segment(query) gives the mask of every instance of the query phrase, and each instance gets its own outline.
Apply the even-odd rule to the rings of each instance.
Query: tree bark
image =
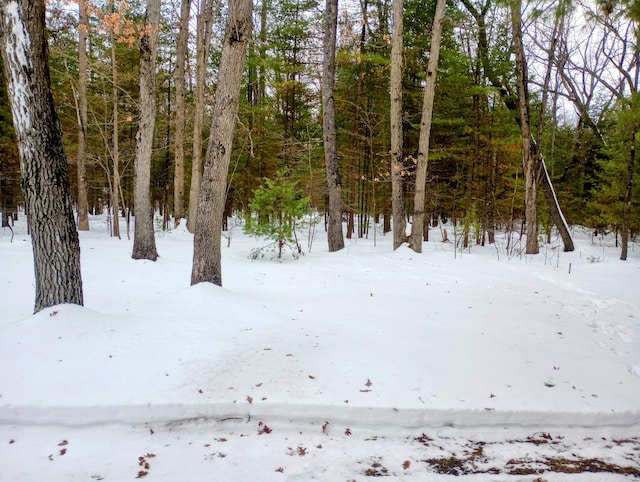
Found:
[[[184,149],[186,124],[185,119],[186,108],[185,97],[186,69],[186,62],[188,47],[189,25],[189,19],[191,0],[182,0],[179,25],[179,32],[177,41],[175,83],[176,108],[175,125],[174,176],[174,211],[175,227],[179,225],[180,221],[185,215],[185,190],[184,167],[185,147]]]
[[[78,221],[78,229],[82,231],[89,231],[87,183],[86,172],[87,153],[86,150],[87,144],[86,139],[88,116],[87,85],[87,67],[88,63],[87,48],[87,31],[89,27],[87,7],[86,1],[80,0],[79,6],[78,47],[79,51],[78,60],[78,106],[79,110],[78,115],[79,124],[78,135],[77,168],[77,199]]]
[[[194,238],[194,250],[191,285],[206,281],[222,286],[221,257],[221,230],[227,190],[227,179],[239,102],[240,90],[248,43],[252,32],[252,0],[231,0],[220,62],[217,86],[213,104],[211,132],[205,161],[203,178],[198,200]]]
[[[191,178],[187,227],[190,232],[194,232],[197,219],[199,193],[202,181],[202,134],[204,118],[204,98],[206,78],[206,73],[211,41],[213,18],[213,0],[202,0],[197,22],[196,55],[196,93],[193,129],[192,173]]]
[[[402,89],[403,43],[403,22],[404,4],[403,0],[393,0],[393,22],[391,54],[390,96],[391,162],[392,202],[393,230],[393,249],[395,250],[407,240],[404,200],[403,172],[404,168],[403,143],[403,125],[402,121],[403,109]]]
[[[135,224],[134,229],[134,241],[132,255],[132,259],[147,259],[155,262],[158,256],[154,235],[153,210],[151,203],[150,182],[152,153],[155,129],[156,109],[156,56],[159,25],[161,0],[148,0],[144,29],[140,42],[140,57],[139,61],[140,81],[140,92],[138,130],[136,138],[134,201]]]
[[[113,216],[112,223],[112,235],[120,238],[119,215],[120,176],[119,167],[120,162],[119,157],[119,98],[116,53],[116,49],[115,45],[116,41],[115,35],[112,31],[111,36],[111,56],[112,78],[112,102],[113,106],[112,123],[113,127],[112,142],[113,181],[112,186],[111,200]],[[113,8],[115,11],[115,3],[112,1]]]
[[[521,134],[523,171],[525,179],[525,208],[527,241],[526,242],[526,254],[539,254],[537,208],[537,190],[538,158],[534,154],[534,149],[532,143],[531,119],[529,103],[528,80],[527,66],[522,38],[521,4],[521,0],[514,0],[511,5],[511,17],[514,42],[519,114]]]
[[[431,39],[430,56],[428,62],[423,104],[417,161],[414,201],[414,212],[409,246],[416,252],[422,252],[422,244],[424,235],[426,178],[427,174],[429,145],[435,94],[436,78],[441,44],[442,26],[444,19],[446,4],[446,0],[437,0]]]
[[[19,145],[23,192],[29,229],[32,239],[35,275],[35,312],[54,305],[64,303],[83,304],[79,243],[73,215],[67,160],[63,145],[61,125],[54,104],[49,75],[47,41],[45,26],[45,0],[1,0],[0,5],[0,41],[14,123]]]
[[[329,252],[334,252],[344,248],[344,241],[342,227],[342,198],[341,181],[339,172],[336,139],[334,93],[336,61],[336,49],[337,13],[338,0],[326,0],[324,42],[323,47],[324,53],[322,85],[323,129],[325,159],[327,178],[328,208],[328,246]]]
[[[635,166],[637,126],[635,122],[632,122],[630,133],[631,131],[630,142],[630,150],[627,164],[626,181],[623,203],[621,235],[621,251],[620,260],[627,260],[630,225],[630,217],[633,188],[633,177]],[[631,109],[635,108],[632,104]]]

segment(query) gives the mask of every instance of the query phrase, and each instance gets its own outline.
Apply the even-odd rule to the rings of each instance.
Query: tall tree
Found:
[[[393,24],[391,54],[390,92],[391,156],[392,209],[393,215],[393,250],[397,249],[407,239],[404,203],[404,196],[403,175],[404,171],[403,140],[402,107],[402,71],[403,57],[402,53],[403,43],[403,27],[404,5],[403,0],[393,0]]]
[[[19,144],[23,191],[29,228],[31,233],[34,258],[36,293],[34,311],[39,311],[47,307],[62,303],[82,304],[83,300],[78,233],[74,222],[66,156],[63,145],[61,125],[55,109],[51,88],[48,61],[48,51],[45,27],[45,0],[1,0],[0,5],[0,39],[12,109],[13,120]]]
[[[515,54],[519,118],[521,133],[521,143],[522,159],[525,182],[525,211],[527,240],[526,245],[526,254],[539,254],[538,233],[537,198],[537,185],[538,159],[534,154],[532,143],[531,116],[530,112],[528,82],[528,71],[522,35],[522,4],[521,0],[513,0],[511,4],[511,15]]]
[[[188,47],[189,27],[189,23],[191,0],[181,0],[181,4],[176,54],[175,87],[176,104],[175,127],[175,142],[174,161],[175,165],[174,176],[174,211],[175,225],[177,226],[185,215],[185,190],[184,167],[185,148],[184,147],[186,122],[185,124],[185,112],[186,108],[185,95],[186,71],[186,63]]]
[[[325,27],[323,49],[324,53],[322,83],[323,130],[325,159],[327,179],[328,207],[328,246],[331,253],[344,248],[344,242],[342,226],[342,199],[336,140],[334,87],[335,83],[337,15],[338,0],[326,0]]]
[[[230,4],[221,56],[216,90],[213,103],[211,130],[204,168],[203,179],[198,199],[194,240],[194,250],[191,283],[210,282],[218,285],[222,285],[221,258],[221,230],[227,191],[227,181],[234,131],[238,110],[241,84],[247,49],[252,30],[252,0],[232,0]]]
[[[88,206],[87,179],[86,171],[87,155],[87,133],[88,111],[87,88],[87,69],[88,65],[87,44],[87,34],[89,26],[87,3],[85,0],[79,0],[78,51],[78,127],[77,178],[77,199],[78,221],[78,229],[82,231],[89,231]]]
[[[115,25],[110,32],[111,50],[112,86],[112,104],[113,108],[112,113],[112,150],[111,154],[113,167],[112,171],[111,196],[111,204],[113,216],[112,225],[112,235],[120,238],[119,209],[120,211],[119,197],[121,193],[119,130],[119,93],[116,53],[116,42]],[[115,0],[111,0],[111,6],[113,14],[115,15],[116,9]]]
[[[478,54],[482,63],[484,74],[492,86],[497,89],[505,105],[511,112],[518,112],[517,121],[521,122],[521,103],[522,99],[518,99],[519,92],[515,92],[509,83],[508,76],[500,75],[491,60],[492,54],[488,37],[488,28],[486,22],[486,17],[492,4],[492,0],[484,0],[479,9],[469,0],[461,0],[465,7],[474,18],[478,26]],[[552,218],[562,237],[565,251],[572,251],[574,247],[567,223],[562,211],[540,147],[530,135],[526,142],[531,150],[531,154],[527,154],[539,168],[541,172],[536,172],[535,180],[542,187]],[[519,23],[520,47],[514,43],[515,49],[521,49],[520,53],[516,52],[516,70],[520,70],[519,75],[524,75],[528,78],[526,60],[522,38],[522,2],[511,3],[511,22],[513,27],[514,21]],[[524,63],[524,70],[517,65]],[[520,135],[525,135],[522,126]],[[531,134],[531,125],[527,131]],[[525,86],[528,96],[528,85]],[[514,39],[517,32],[513,32]],[[516,81],[521,84],[521,79]],[[517,18],[512,17],[515,13]]]
[[[156,115],[156,56],[159,25],[161,0],[148,0],[145,20],[140,41],[140,57],[139,61],[140,81],[139,120],[136,138],[134,204],[135,214],[134,241],[132,259],[146,259],[155,261],[158,255],[154,235],[153,211],[151,203],[150,178]]]
[[[445,16],[446,0],[437,0],[431,38],[430,54],[427,68],[422,111],[422,116],[417,161],[413,222],[410,239],[410,247],[419,254],[422,250],[422,242],[424,234],[427,166],[428,168],[428,155],[434,103],[437,71],[439,59],[442,35],[442,26]]]
[[[193,127],[193,143],[192,166],[187,227],[190,232],[194,232],[197,218],[199,193],[202,181],[202,136],[204,116],[204,97],[206,85],[207,69],[212,34],[213,14],[213,0],[201,0],[200,9],[197,19],[196,54],[196,90]]]

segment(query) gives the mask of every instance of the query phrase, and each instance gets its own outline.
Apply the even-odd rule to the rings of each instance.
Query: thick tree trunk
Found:
[[[78,221],[78,229],[82,231],[89,231],[88,205],[88,200],[86,170],[87,154],[86,150],[87,144],[86,139],[88,116],[87,85],[87,68],[88,64],[87,51],[87,31],[89,27],[87,5],[85,1],[79,1],[79,10],[78,43],[79,54],[78,57],[78,118],[79,122],[78,137],[77,166],[77,199]]]
[[[184,149],[186,124],[185,121],[185,112],[186,108],[185,97],[186,69],[186,60],[188,48],[189,24],[189,17],[191,0],[182,0],[177,43],[175,81],[176,111],[175,121],[174,180],[174,212],[175,226],[177,227],[181,220],[185,215],[185,190],[184,167],[185,147]]]
[[[325,15],[324,52],[322,88],[323,126],[324,147],[327,179],[328,207],[328,248],[331,253],[345,248],[342,228],[342,203],[341,182],[339,173],[336,138],[334,96],[335,74],[336,63],[335,59],[336,49],[337,14],[338,0],[327,0]]]
[[[79,243],[73,213],[66,155],[63,147],[61,126],[55,108],[50,85],[47,44],[45,29],[45,0],[4,1],[0,1],[0,38],[14,123],[19,145],[23,190],[29,229],[32,239],[35,275],[35,312],[60,303],[83,304]]]
[[[404,169],[403,141],[402,106],[402,74],[403,58],[402,54],[403,40],[403,22],[404,4],[403,0],[393,0],[393,23],[391,53],[390,98],[391,160],[392,204],[393,228],[393,249],[395,250],[407,240],[404,201],[403,173]]]
[[[202,0],[201,9],[198,15],[196,46],[196,94],[193,127],[192,173],[191,178],[187,227],[190,232],[194,232],[197,219],[199,196],[202,180],[202,149],[203,141],[202,136],[204,117],[204,98],[207,66],[209,56],[213,19],[213,0]]]
[[[527,241],[526,242],[526,254],[539,254],[538,235],[537,200],[538,157],[534,152],[534,147],[532,142],[531,119],[529,104],[528,79],[527,65],[525,55],[522,37],[521,6],[521,0],[515,0],[511,6],[511,16],[514,42],[519,114],[521,133],[523,170],[525,179],[525,208]]]
[[[229,9],[224,42],[221,55],[217,86],[213,104],[211,132],[205,161],[203,178],[198,200],[194,238],[194,250],[191,285],[206,281],[222,286],[221,257],[221,229],[226,197],[228,172],[232,148],[233,136],[238,109],[241,83],[248,43],[252,33],[252,0],[232,0]]]
[[[139,61],[140,81],[140,92],[138,130],[136,138],[134,202],[135,223],[134,230],[134,241],[132,255],[132,259],[146,259],[154,261],[158,258],[154,234],[153,211],[151,203],[150,183],[151,165],[156,113],[156,56],[158,32],[159,28],[161,0],[148,0],[144,33],[140,41],[140,57]]]
[[[426,75],[426,83],[424,91],[424,95],[417,161],[415,188],[413,221],[409,246],[416,252],[421,253],[424,232],[426,191],[426,183],[429,145],[436,84],[436,77],[439,59],[442,31],[442,25],[444,20],[446,4],[446,0],[438,0],[437,2],[432,31],[430,53]]]

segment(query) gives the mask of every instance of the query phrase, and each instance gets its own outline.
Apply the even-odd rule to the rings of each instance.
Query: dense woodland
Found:
[[[531,124],[531,136],[548,171],[567,223],[631,236],[640,229],[639,193],[632,179],[638,175],[635,155],[639,126],[640,2],[634,0],[594,1],[547,0],[516,2],[489,0],[447,1],[440,48],[426,175],[425,215],[431,225],[452,221],[464,244],[492,242],[495,231],[525,231],[525,184],[521,123],[516,105],[519,97],[513,14],[517,7],[521,18]],[[113,0],[73,1],[49,0],[46,16],[52,89],[63,130],[73,197],[82,227],[82,213],[112,212],[121,220],[111,229],[114,236],[127,235],[134,208],[134,170],[137,134],[141,123],[140,43],[151,26],[145,19],[147,2]],[[322,102],[325,5],[315,0],[258,0],[253,7],[253,35],[248,47],[228,175],[225,215],[249,212],[255,190],[279,172],[306,197],[313,211],[325,213],[327,198]],[[390,77],[392,66],[393,0],[351,0],[338,3],[334,101],[337,154],[346,237],[365,237],[376,222],[387,232],[392,228],[391,110]],[[155,91],[156,119],[153,139],[150,190],[152,207],[164,217],[164,229],[194,216],[203,160],[207,150],[228,7],[226,2],[163,0],[157,45]],[[401,186],[406,222],[412,221],[422,108],[434,23],[435,1],[405,0],[401,57],[402,121]],[[19,162],[5,83],[0,87],[0,203],[4,214],[21,204]],[[537,196],[540,241],[550,239],[554,222],[544,196]],[[542,167],[533,174],[540,180]]]

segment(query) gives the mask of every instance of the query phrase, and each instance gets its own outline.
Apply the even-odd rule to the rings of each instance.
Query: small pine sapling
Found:
[[[303,197],[298,189],[295,181],[289,174],[288,168],[277,171],[275,179],[265,179],[264,185],[254,191],[254,197],[250,204],[250,214],[246,219],[244,230],[247,234],[264,237],[273,241],[270,245],[252,250],[251,257],[254,259],[261,255],[265,249],[275,245],[277,247],[278,259],[282,258],[283,248],[288,247],[297,259],[302,251],[296,232],[303,224],[303,217],[309,213],[309,197]]]

